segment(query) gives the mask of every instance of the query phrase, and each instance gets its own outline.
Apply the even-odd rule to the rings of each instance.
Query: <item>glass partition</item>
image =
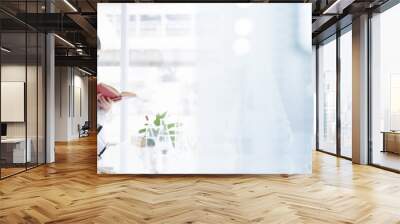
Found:
[[[45,162],[45,72],[44,68],[46,55],[45,50],[45,35],[39,31],[32,27],[7,15],[0,12],[0,45],[1,49],[0,66],[0,81],[1,103],[0,107],[1,133],[0,156],[0,178],[4,178],[37,166]],[[1,2],[0,7],[7,7],[10,9],[14,8],[19,13],[29,12],[30,13],[38,13],[43,12],[44,1],[36,1],[27,3],[20,1],[16,9],[14,4]]]
[[[40,142],[39,128],[41,128],[45,125],[39,125],[39,116],[39,110],[43,104],[44,97],[43,92],[44,85],[40,85],[39,82],[44,80],[39,78],[42,74],[42,64],[44,64],[43,57],[45,55],[43,42],[44,40],[44,35],[33,29],[27,29],[27,80],[27,97],[26,101],[27,106],[26,111],[27,109],[27,150],[31,152],[31,160],[27,165],[28,168],[36,166],[39,164],[39,157],[42,162],[44,145],[41,143],[42,150],[39,151],[39,140]],[[31,2],[27,2],[26,12],[31,13],[43,13],[43,7],[45,5],[43,1],[33,1]],[[33,17],[33,21],[39,17]],[[43,97],[39,103],[40,96]],[[42,118],[41,120],[42,124],[44,121]],[[40,111],[42,114],[45,110]]]
[[[335,37],[333,37],[325,43],[322,43],[318,48],[318,101],[319,99],[318,108],[318,149],[324,151],[331,153],[336,153],[336,41]]]
[[[26,63],[27,55],[26,40],[26,32],[12,32],[6,33],[2,32],[1,37],[2,54],[1,61],[1,111],[1,121],[2,131],[1,144],[2,178],[26,170],[26,162],[30,162],[30,151],[26,149],[26,135],[27,131],[26,120],[25,100],[26,94],[26,80],[27,68]]]
[[[371,20],[372,24],[372,63],[371,86],[371,119],[372,123],[370,132],[372,140],[371,162],[376,165],[400,171],[400,65],[399,61],[400,43],[400,34],[398,31],[398,23],[400,20],[400,5],[397,5],[384,12],[373,16]]]
[[[38,94],[37,82],[38,76],[38,65],[37,67],[38,59],[38,55],[37,57],[38,50],[37,48],[38,36],[36,32],[28,32],[27,35],[27,73],[26,75],[27,79],[26,84],[27,92],[26,96],[27,124],[27,151],[31,153],[29,153],[30,159],[27,164],[28,169],[29,168],[37,165],[37,156],[38,158],[37,149],[38,143],[37,139],[38,125],[38,112],[37,102]]]
[[[352,158],[352,38],[351,25],[340,37],[340,123],[340,143],[341,145],[340,150],[341,156]]]
[[[45,45],[46,43],[45,34],[41,33],[38,33],[38,63],[37,67],[38,71],[37,76],[37,104],[38,102],[37,109],[37,132],[38,130],[37,137],[37,161],[39,165],[45,163],[46,158],[45,151],[45,146],[46,148],[45,141],[45,109],[46,89],[45,91],[46,85],[45,83],[46,79],[45,72],[46,58]]]

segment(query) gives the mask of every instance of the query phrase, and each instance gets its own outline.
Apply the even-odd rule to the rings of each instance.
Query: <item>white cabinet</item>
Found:
[[[32,143],[31,139],[28,138],[26,142],[27,143],[26,152],[25,149],[25,138],[9,138],[5,139],[2,139],[1,142],[2,145],[8,145],[8,147],[12,147],[12,162],[15,163],[20,163],[31,162],[32,158],[31,147],[32,149]]]

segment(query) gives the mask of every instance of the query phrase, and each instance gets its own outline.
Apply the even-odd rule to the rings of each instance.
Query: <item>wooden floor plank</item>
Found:
[[[400,175],[368,166],[355,165],[348,161],[318,152],[313,154],[313,175],[307,175],[184,175],[174,176],[96,175],[96,140],[94,136],[65,144],[56,144],[56,163],[43,166],[0,181],[0,223],[400,223]]]

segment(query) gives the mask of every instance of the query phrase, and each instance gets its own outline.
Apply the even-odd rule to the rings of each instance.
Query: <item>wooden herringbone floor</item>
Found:
[[[100,176],[96,175],[96,140],[92,137],[83,140],[66,144],[57,145],[57,163],[40,167],[10,178],[0,181],[0,223],[158,223],[314,223],[400,223],[400,175],[381,170],[373,167],[353,165],[348,161],[320,153],[314,153],[313,175],[298,175],[288,176],[270,175],[202,176]]]

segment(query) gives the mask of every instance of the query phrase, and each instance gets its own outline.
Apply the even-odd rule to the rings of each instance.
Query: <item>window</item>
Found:
[[[336,41],[333,37],[332,40],[319,46],[318,51],[318,76],[318,89],[319,93],[318,100],[319,98],[318,107],[318,117],[319,115],[318,124],[318,147],[320,150],[332,153],[336,153]]]
[[[341,146],[340,148],[341,156],[352,158],[352,37],[351,26],[350,30],[342,34],[340,38],[340,123],[340,142]]]
[[[381,13],[374,15],[371,20],[372,24],[372,63],[371,86],[371,121],[372,153],[370,154],[373,164],[397,170],[400,170],[400,103],[400,65],[399,61],[400,43],[399,44],[400,34],[398,31],[398,21],[400,21],[400,5],[397,5]]]

